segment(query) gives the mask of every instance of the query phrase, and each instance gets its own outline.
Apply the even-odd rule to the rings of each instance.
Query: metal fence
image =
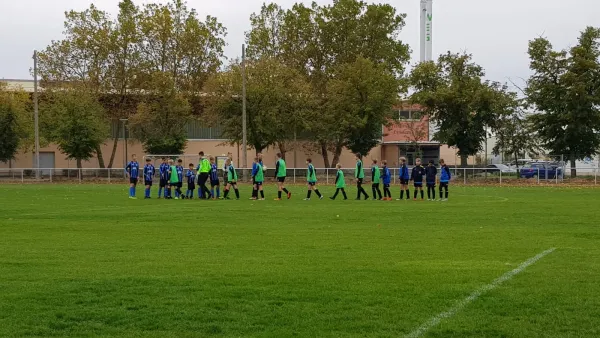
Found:
[[[599,168],[577,168],[577,177],[570,177],[570,168],[563,170],[546,170],[542,168],[522,168],[511,172],[493,171],[488,168],[450,168],[453,183],[466,184],[504,184],[508,185],[565,184],[598,185]],[[121,168],[104,169],[98,168],[85,168],[81,169],[67,168],[40,168],[40,179],[36,180],[36,168],[1,168],[0,173],[0,183],[70,182],[75,183],[122,183],[129,180],[125,169]],[[315,168],[318,179],[320,184],[334,184],[337,170],[330,168]],[[306,182],[307,168],[287,168],[288,182],[300,184]],[[347,183],[351,182],[354,175],[354,168],[342,168]],[[392,184],[399,184],[399,168],[390,168],[392,176]],[[265,173],[265,182],[275,182],[274,175],[274,169],[268,169]],[[241,182],[244,176],[243,171],[250,177],[250,169],[236,169]],[[371,182],[370,168],[365,168],[365,183]]]

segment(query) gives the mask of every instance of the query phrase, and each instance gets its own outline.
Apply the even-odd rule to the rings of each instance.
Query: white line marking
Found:
[[[553,252],[557,248],[551,248],[529,259],[522,263],[515,269],[506,273],[493,281],[490,284],[486,285],[475,291],[448,310],[433,317],[418,328],[413,331],[404,337],[409,338],[416,338],[420,337],[432,328],[436,326],[444,319],[452,317],[459,311],[485,293],[490,291],[496,288],[506,281],[511,279],[516,275],[522,272],[529,266],[535,263],[545,256]]]

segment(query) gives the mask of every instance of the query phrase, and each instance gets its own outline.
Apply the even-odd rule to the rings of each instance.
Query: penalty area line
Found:
[[[511,279],[518,274],[524,271],[528,267],[554,251],[557,248],[550,248],[527,260],[522,263],[516,268],[508,272],[486,285],[476,290],[448,310],[435,316],[404,337],[409,338],[419,338],[432,328],[436,326],[444,319],[452,317],[470,303],[474,301],[484,294],[495,289],[503,283]]]

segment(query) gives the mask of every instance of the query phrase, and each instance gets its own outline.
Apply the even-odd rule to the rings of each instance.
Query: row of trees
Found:
[[[390,5],[372,4],[357,0],[337,0],[326,6],[297,4],[286,10],[275,4],[266,4],[250,18],[251,28],[247,33],[247,60],[234,59],[222,66],[225,29],[215,18],[208,17],[203,21],[181,0],[175,0],[163,5],[149,4],[139,8],[129,0],[120,2],[118,18],[113,19],[93,6],[84,12],[66,12],[65,39],[53,42],[40,56],[40,71],[46,91],[41,105],[44,138],[56,142],[67,155],[80,160],[96,155],[103,166],[100,146],[107,136],[108,123],[127,117],[134,135],[151,153],[177,153],[185,149],[185,125],[189,119],[200,119],[209,125],[222,127],[224,137],[233,144],[241,143],[242,75],[244,66],[247,79],[248,142],[257,151],[276,146],[282,154],[299,146],[322,155],[326,166],[336,165],[343,148],[366,154],[381,140],[383,127],[398,119],[392,108],[404,99],[420,104],[438,128],[434,138],[458,149],[462,163],[480,151],[488,132],[492,131],[499,140],[493,152],[514,155],[543,150],[568,155],[573,166],[576,159],[596,154],[600,146],[600,29],[588,28],[582,32],[577,44],[568,50],[554,50],[548,39],[538,38],[531,41],[529,47],[531,75],[521,93],[510,92],[506,85],[485,79],[485,71],[467,54],[444,53],[437,61],[420,63],[407,72],[411,49],[398,38],[407,17]],[[115,137],[109,163],[112,167],[117,141]],[[15,128],[26,141],[25,128]],[[76,135],[79,129],[92,136]],[[13,121],[0,116],[0,121]]]

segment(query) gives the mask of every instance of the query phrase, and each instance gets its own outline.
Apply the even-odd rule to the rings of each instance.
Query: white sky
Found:
[[[527,43],[530,39],[543,35],[551,40],[556,48],[565,48],[576,43],[579,32],[587,26],[600,26],[600,0],[433,0],[433,52],[434,56],[450,50],[454,52],[466,51],[473,54],[475,61],[485,68],[489,79],[505,82],[510,78],[520,83],[518,79],[528,77]],[[98,7],[116,16],[118,0],[0,0],[0,78],[30,78],[31,58],[34,49],[42,50],[54,39],[61,39],[63,28],[64,10],[83,10],[93,2]],[[241,45],[244,41],[244,32],[249,29],[249,15],[259,11],[263,0],[188,0],[188,6],[196,9],[202,18],[209,14],[216,17],[227,27],[226,47],[225,52],[227,57],[235,57],[241,54]],[[411,46],[413,63],[419,56],[418,36],[419,32],[419,0],[380,0],[374,2],[386,2],[395,6],[399,12],[408,13],[407,24],[400,38]],[[288,0],[278,0],[282,8],[289,8],[295,2],[311,3],[310,1]],[[138,5],[150,2],[165,2],[158,0],[136,0]],[[331,3],[331,0],[316,0],[321,4]]]

